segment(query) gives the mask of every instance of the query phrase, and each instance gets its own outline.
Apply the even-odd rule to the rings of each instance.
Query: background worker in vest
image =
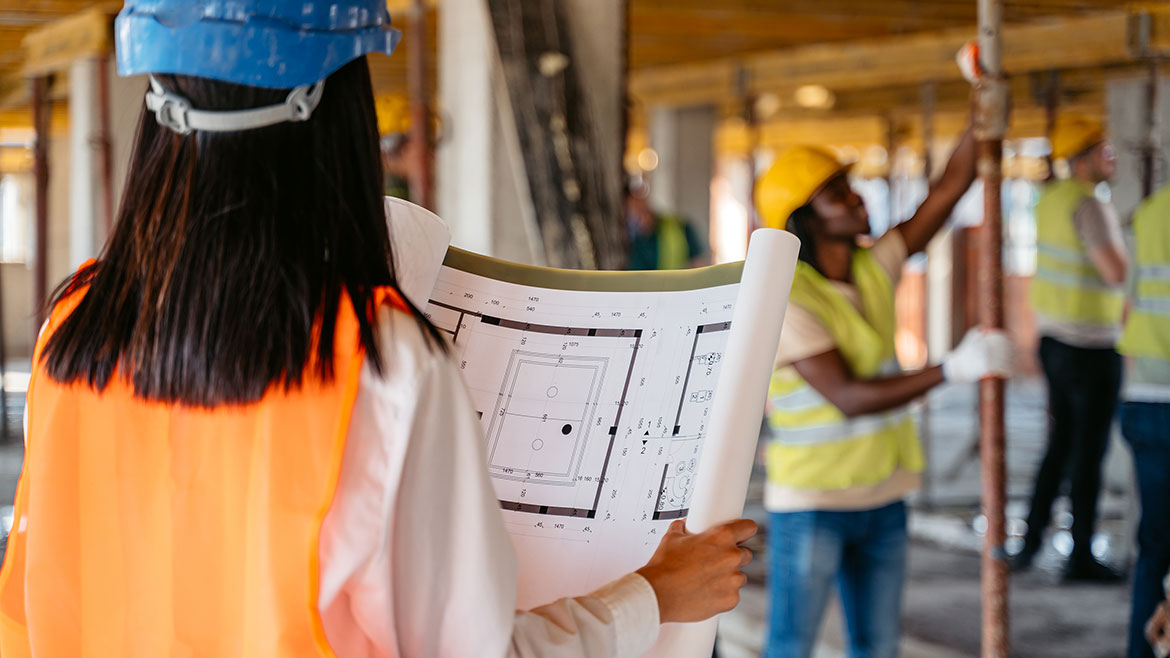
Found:
[[[1029,568],[1042,542],[1060,486],[1067,474],[1073,515],[1072,537],[1075,544],[1064,572],[1067,580],[1118,581],[1122,575],[1095,559],[1091,550],[1103,462],[1121,383],[1122,362],[1115,348],[1121,329],[1127,261],[1119,219],[1111,206],[1094,197],[1094,187],[1112,177],[1116,167],[1114,155],[1100,122],[1080,115],[1059,116],[1052,135],[1053,158],[1067,159],[1071,176],[1047,184],[1034,207],[1037,231],[1037,268],[1031,284],[1031,301],[1040,338],[1039,357],[1048,386],[1049,425],[1046,452],[1036,476],[1023,547],[1012,563],[1016,570]]]
[[[1143,201],[1133,215],[1133,265],[1130,278],[1131,306],[1117,350],[1126,357],[1127,365],[1120,415],[1123,435],[1132,449],[1141,510],[1138,532],[1138,558],[1134,574],[1128,658],[1152,658],[1155,654],[1142,632],[1165,593],[1162,580],[1170,571],[1170,185]]]
[[[117,223],[99,259],[85,266],[53,295],[49,320],[37,344],[27,408],[27,453],[0,582],[0,652],[4,656],[357,656],[361,657],[640,656],[654,643],[660,622],[697,620],[734,607],[750,553],[737,545],[755,532],[753,522],[740,520],[694,536],[676,522],[646,566],[589,595],[516,612],[517,564],[486,469],[482,434],[467,392],[434,327],[399,293],[384,201],[373,95],[365,53],[390,53],[397,39],[383,0],[190,2],[186,0],[130,0],[116,20],[118,72],[154,75],[138,128]],[[400,201],[391,203],[391,222],[423,210]]]
[[[699,267],[709,264],[708,254],[704,242],[688,221],[676,214],[657,214],[651,208],[648,201],[648,188],[643,185],[627,184],[625,198],[625,212],[630,234],[628,270],[666,270]]]
[[[972,382],[987,376],[1005,376],[1010,368],[1011,344],[1003,333],[972,330],[941,365],[906,374],[899,370],[894,349],[894,291],[907,256],[923,250],[975,178],[975,147],[969,131],[962,136],[941,177],[912,218],[881,236],[871,248],[860,248],[857,241],[870,235],[869,217],[860,196],[849,187],[848,168],[825,149],[798,145],[782,154],[756,185],[756,199],[761,218],[768,227],[786,227],[801,239],[800,254],[771,386],[769,422],[775,436],[768,446],[765,506],[770,512],[769,548],[771,604],[766,655],[770,658],[809,658],[829,595],[835,583],[845,612],[851,658],[891,658],[898,653],[902,591],[908,539],[904,497],[919,486],[924,459],[908,403],[945,381]]]

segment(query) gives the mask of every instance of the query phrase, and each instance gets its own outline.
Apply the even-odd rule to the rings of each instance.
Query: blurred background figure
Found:
[[[1030,294],[1040,339],[1039,356],[1048,386],[1048,445],[1036,476],[1023,547],[1013,560],[1016,571],[1029,568],[1040,547],[1051,518],[1052,506],[1062,483],[1068,481],[1072,506],[1072,549],[1064,575],[1069,580],[1119,582],[1122,574],[1097,560],[1092,551],[1102,467],[1121,384],[1122,362],[1115,348],[1121,329],[1127,259],[1120,223],[1113,207],[1095,197],[1095,188],[1115,175],[1116,159],[1101,122],[1084,116],[1066,115],[1058,118],[1052,137],[1052,156],[1068,161],[1070,176],[1047,184],[1036,203],[1037,267]]]
[[[630,238],[628,268],[632,270],[667,270],[699,267],[710,263],[708,252],[704,242],[691,224],[682,216],[671,213],[655,213],[650,206],[647,186],[629,183],[626,187],[624,209]]]
[[[1144,633],[1144,627],[1160,601],[1166,598],[1162,580],[1170,571],[1170,186],[1166,186],[1139,206],[1133,217],[1133,261],[1129,286],[1131,305],[1118,348],[1128,361],[1120,415],[1123,435],[1132,449],[1141,509],[1137,535],[1138,556],[1134,572],[1128,658],[1153,658],[1154,652]]]

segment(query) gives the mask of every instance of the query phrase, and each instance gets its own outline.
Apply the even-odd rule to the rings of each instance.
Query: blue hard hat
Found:
[[[352,60],[371,52],[391,53],[401,37],[398,31],[390,28],[390,17],[383,0],[318,1],[314,0],[127,0],[115,23],[117,67],[122,76],[149,73],[190,75],[245,85],[280,89],[314,84]]]

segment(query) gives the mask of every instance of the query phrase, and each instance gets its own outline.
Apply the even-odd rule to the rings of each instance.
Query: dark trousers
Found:
[[[1116,410],[1122,371],[1121,357],[1112,349],[1088,349],[1071,346],[1050,337],[1043,337],[1040,344],[1039,354],[1049,391],[1049,427],[1046,453],[1036,476],[1024,547],[1024,551],[1035,552],[1042,543],[1043,534],[1050,521],[1052,506],[1064,478],[1069,480],[1073,519],[1072,536],[1074,543],[1072,562],[1092,560],[1091,543],[1095,525],[1103,459],[1108,443],[1112,419]]]
[[[1162,585],[1163,578],[1170,569],[1170,403],[1125,402],[1121,409],[1122,433],[1132,449],[1137,480],[1141,512],[1138,530],[1138,559],[1134,574],[1128,658],[1154,658],[1154,654],[1144,635],[1144,627],[1159,602],[1165,598]]]

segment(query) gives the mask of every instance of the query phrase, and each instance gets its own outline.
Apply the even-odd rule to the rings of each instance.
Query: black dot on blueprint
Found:
[[[565,424],[561,429],[562,434],[565,435],[569,435],[572,431],[572,426],[569,424]]]

